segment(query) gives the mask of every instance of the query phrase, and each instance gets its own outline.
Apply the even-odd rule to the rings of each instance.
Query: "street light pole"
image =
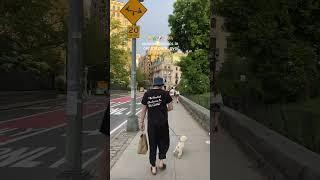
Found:
[[[64,171],[57,176],[60,178],[70,180],[83,180],[87,178],[89,174],[82,170],[82,155],[81,157],[82,149],[82,105],[82,92],[81,81],[80,77],[82,77],[82,33],[83,4],[83,0],[70,0],[70,13],[68,39],[68,67],[67,96],[66,116],[67,122],[67,129],[65,158]]]
[[[87,86],[88,84],[88,66],[86,66],[84,70],[84,75],[85,77],[84,82],[85,80],[84,85],[84,93],[86,99],[88,96]]]
[[[129,132],[133,132],[138,130],[138,118],[136,114],[136,38],[133,38],[132,41],[132,56],[131,75],[131,103],[130,110],[131,112],[128,118],[127,125],[127,131]]]

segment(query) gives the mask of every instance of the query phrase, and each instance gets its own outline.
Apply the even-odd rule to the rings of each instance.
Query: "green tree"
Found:
[[[181,67],[182,75],[180,84],[178,86],[182,93],[197,94],[205,93],[209,91],[209,73],[208,50],[210,26],[209,25],[209,0],[177,0],[174,4],[174,8],[173,15],[169,15],[169,25],[171,29],[170,37],[169,41],[172,48],[177,48],[184,52],[188,52],[187,56],[181,59],[181,61],[177,64]]]
[[[203,50],[195,50],[197,51],[191,53],[187,56],[183,58],[182,59],[178,64],[181,68],[182,74],[180,87],[183,93],[198,94],[204,93],[209,91],[209,85],[210,87],[209,78],[209,73],[210,71],[208,67],[209,62],[208,61],[207,55],[207,51]]]
[[[277,102],[290,101],[300,99],[305,99],[309,97],[313,85],[319,81],[319,71],[317,68],[316,52],[314,46],[315,43],[308,36],[320,37],[319,31],[311,23],[307,14],[315,14],[310,6],[305,6],[295,1],[294,3],[288,0],[259,0],[250,2],[243,0],[225,0],[216,3],[216,9],[219,15],[225,17],[225,23],[228,31],[231,32],[232,55],[229,55],[229,63],[223,66],[223,71],[230,72],[229,68],[234,67],[237,62],[233,59],[240,58],[244,58],[246,62],[246,66],[243,73],[247,73],[248,82],[254,82],[255,86],[250,89],[256,92],[261,99],[268,102]],[[223,72],[220,78],[228,79],[230,75]],[[298,19],[303,24],[298,26]],[[302,28],[309,29],[304,33]],[[319,7],[319,4],[313,4]]]
[[[193,51],[200,49],[208,49],[209,36],[209,0],[177,0],[174,4],[174,9],[173,14],[169,16],[169,25],[171,29],[169,42],[171,43],[170,47],[178,48],[184,52]]]
[[[0,11],[1,12],[0,19],[0,69],[7,71],[30,71],[38,73],[43,72],[54,72],[57,64],[62,63],[58,61],[61,52],[58,48],[63,48],[66,41],[65,12],[64,3],[61,1],[45,0],[5,0],[1,3],[2,5]],[[59,6],[60,10],[55,9]]]
[[[111,20],[111,25],[110,32],[111,30],[110,41],[110,69],[111,83],[113,84],[117,84],[125,87],[129,85],[129,78],[130,58],[130,54],[131,53],[126,50],[128,40],[126,34],[126,30],[122,29],[119,22],[115,20]]]

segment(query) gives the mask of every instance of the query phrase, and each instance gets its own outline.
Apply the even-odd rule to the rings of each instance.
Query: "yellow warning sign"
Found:
[[[128,26],[127,32],[128,34],[128,38],[139,38],[140,32],[140,26],[131,25],[133,26]]]
[[[128,2],[120,11],[131,23],[131,24],[135,25],[138,20],[144,15],[147,10],[138,0],[129,0]]]

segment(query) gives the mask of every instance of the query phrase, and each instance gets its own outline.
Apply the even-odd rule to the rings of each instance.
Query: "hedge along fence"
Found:
[[[210,109],[210,93],[207,93],[203,94],[189,94],[183,95],[187,98],[201,106],[207,109]]]

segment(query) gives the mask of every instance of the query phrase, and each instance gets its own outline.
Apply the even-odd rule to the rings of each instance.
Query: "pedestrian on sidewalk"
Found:
[[[177,89],[175,92],[176,102],[179,103],[179,99],[180,93]]]
[[[168,111],[173,110],[172,98],[167,91],[163,89],[164,83],[163,78],[159,77],[155,77],[153,84],[153,88],[145,93],[142,99],[142,109],[140,118],[139,123],[139,127],[141,131],[144,131],[144,121],[146,113],[148,113],[147,129],[149,144],[149,161],[151,165],[151,173],[156,176],[157,170],[156,163],[157,147],[159,150],[158,156],[160,161],[158,167],[161,169],[165,169],[166,165],[164,162],[170,143],[169,131],[168,116]]]
[[[174,98],[175,94],[175,89],[172,87],[169,92],[172,99]]]
[[[223,101],[222,96],[218,89],[218,88],[215,87],[214,90],[212,99],[213,107],[213,113],[214,119],[213,117],[214,123],[214,128],[213,133],[217,133],[220,126],[219,118],[221,109],[221,106],[223,106]]]

